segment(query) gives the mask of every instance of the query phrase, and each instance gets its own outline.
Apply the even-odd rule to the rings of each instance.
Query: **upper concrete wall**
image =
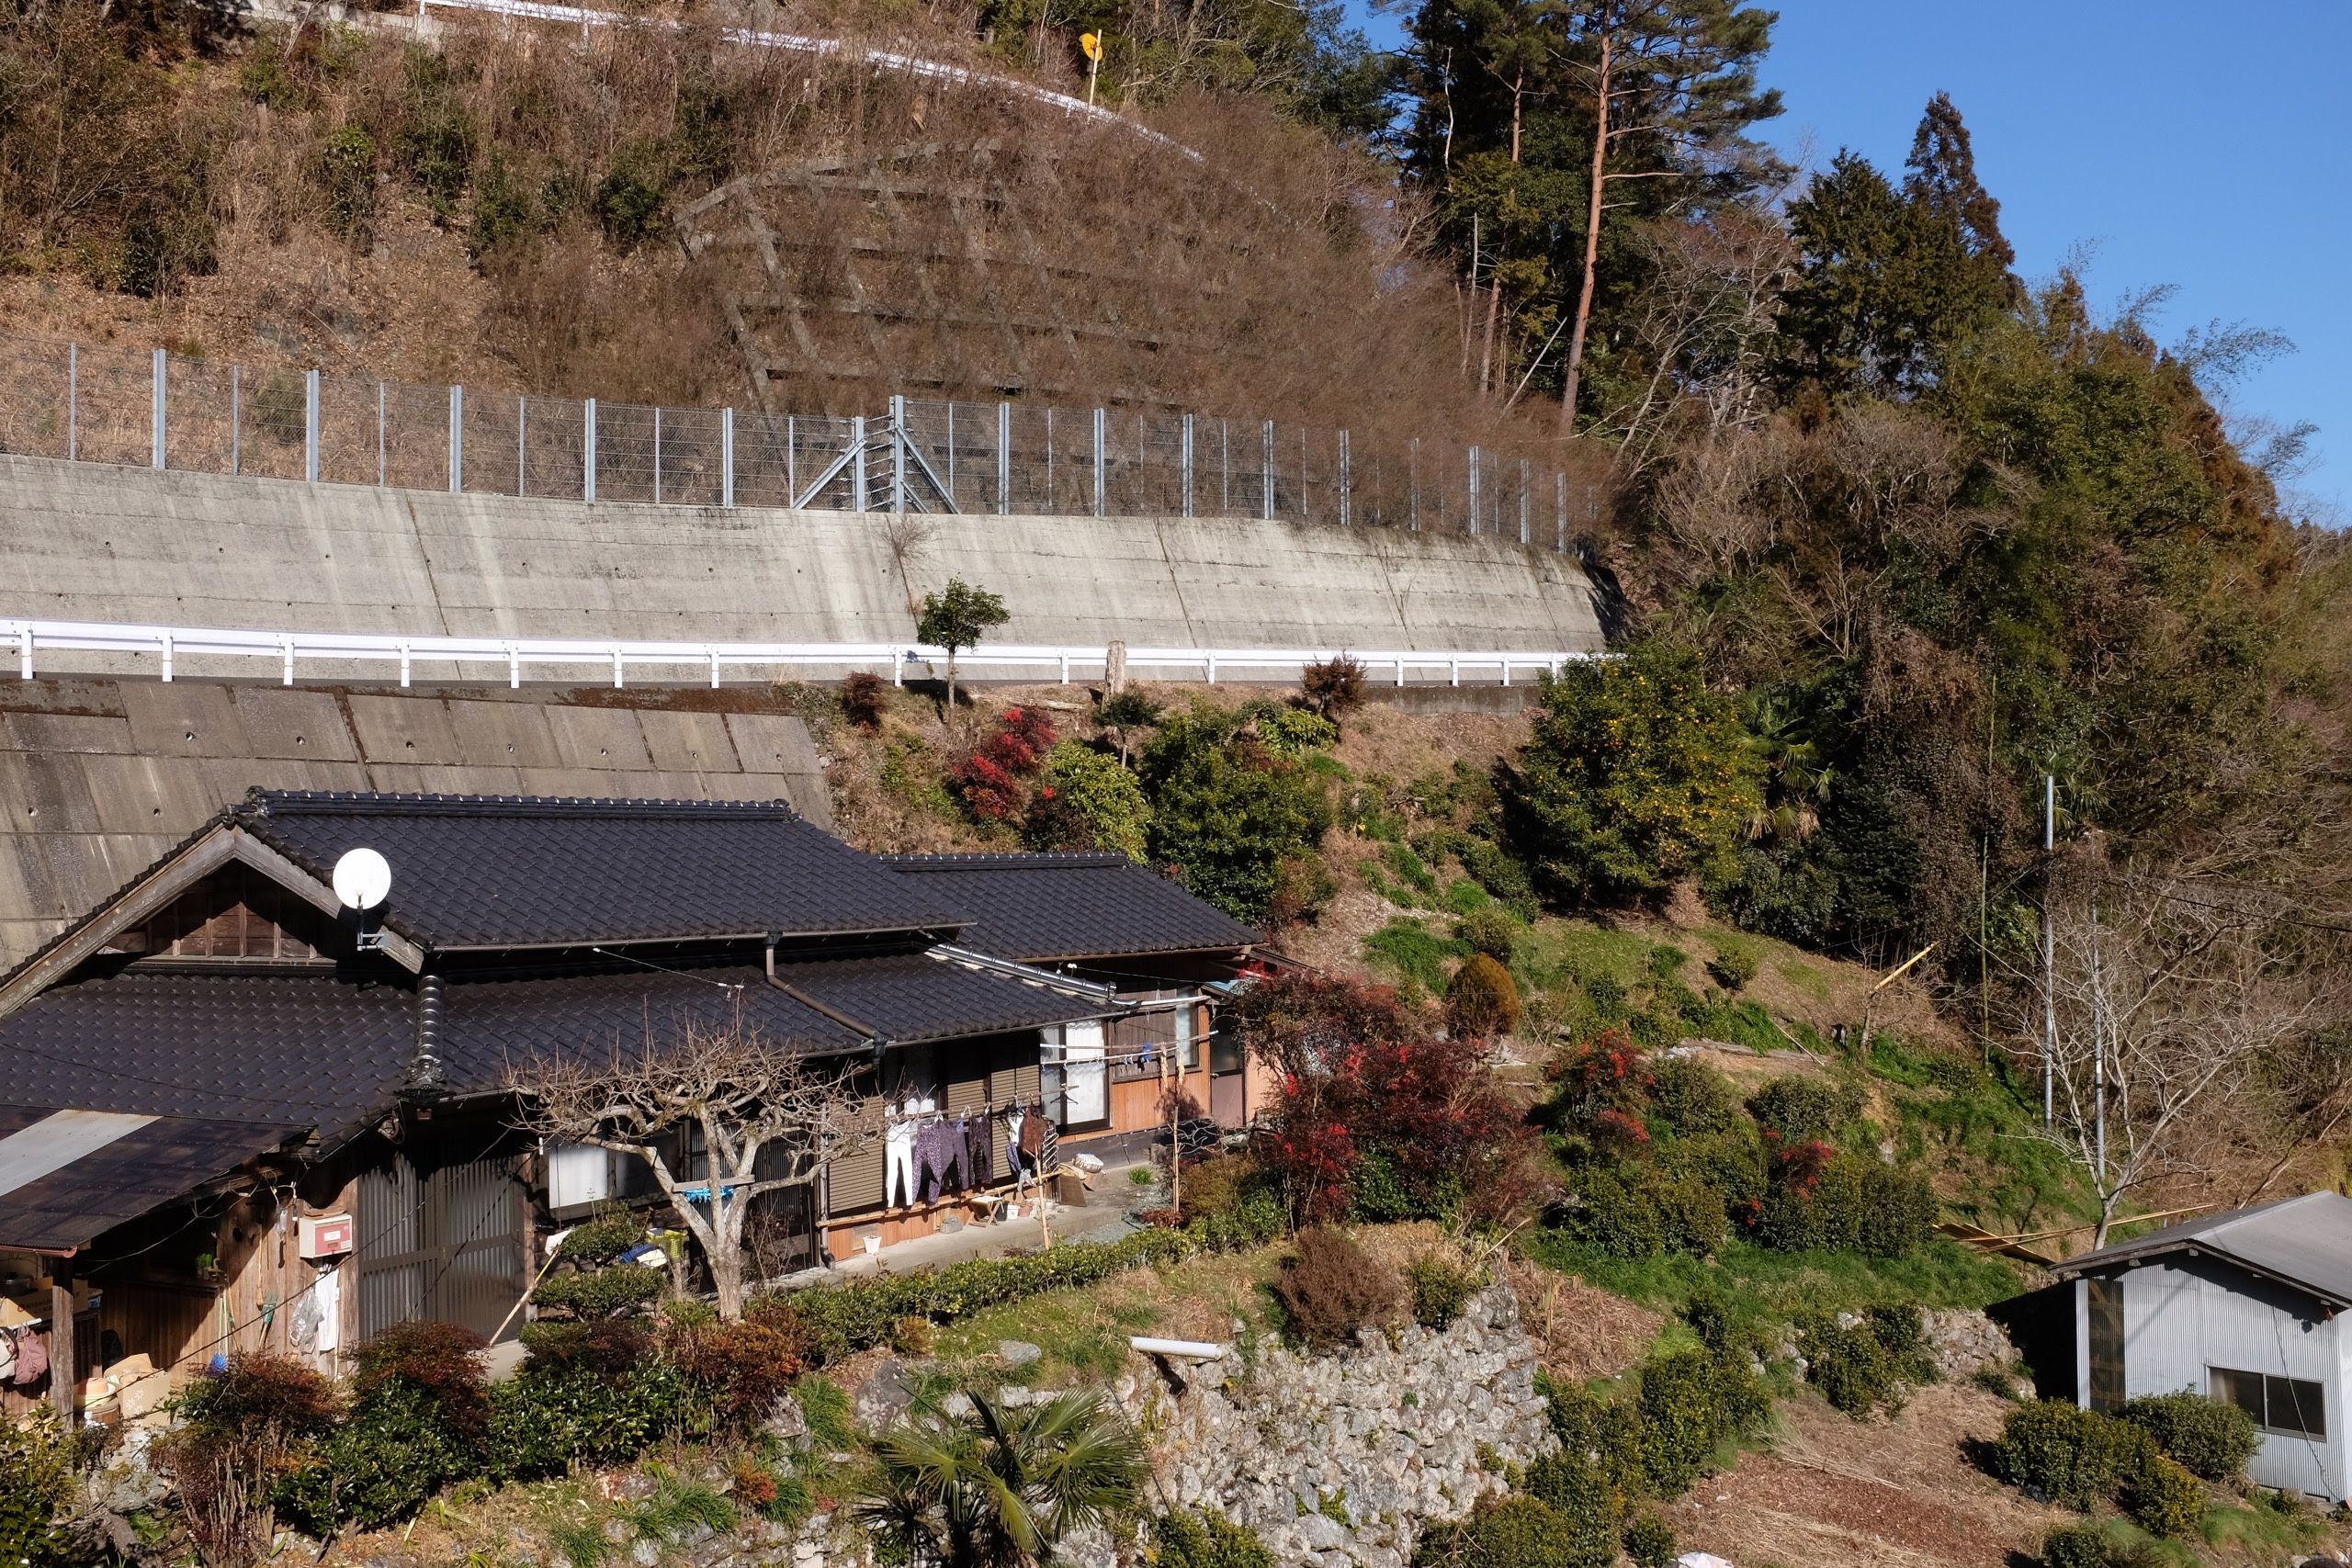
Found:
[[[804,723],[764,688],[736,687],[718,692],[417,693],[90,680],[18,682],[0,679],[0,974],[134,877],[250,787],[664,799],[781,799],[828,829],[833,818],[821,764]]]
[[[327,632],[503,637],[873,642],[911,637],[908,593],[885,538],[887,515],[584,503],[243,479],[0,456],[0,615]],[[909,568],[915,594],[956,576],[1001,593],[1012,616],[1003,642],[1585,652],[1603,645],[1593,590],[1572,559],[1495,539],[1242,520],[951,516],[929,520],[933,535]]]

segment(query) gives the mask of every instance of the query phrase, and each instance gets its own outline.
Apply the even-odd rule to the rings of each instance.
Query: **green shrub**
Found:
[[[1414,1258],[1404,1272],[1415,1321],[1424,1327],[1442,1332],[1456,1322],[1483,1282],[1477,1272],[1431,1252]]]
[[[1755,1237],[1765,1245],[1785,1252],[1815,1249],[1860,1252],[1883,1258],[1904,1256],[1927,1238],[1939,1207],[1924,1174],[1894,1168],[1869,1156],[1845,1155],[1820,1160],[1821,1145],[1801,1145],[1774,1171],[1758,1216]]]
[[[609,238],[623,250],[629,250],[659,233],[666,209],[673,172],[657,146],[642,141],[624,144],[595,188],[595,211]]]
[[[1278,1568],[1278,1561],[1250,1527],[1227,1520],[1218,1514],[1185,1509],[1157,1516],[1150,1520],[1149,1530],[1155,1568]]]
[[[1902,1409],[1905,1385],[1933,1381],[1934,1369],[1923,1353],[1923,1330],[1917,1307],[1874,1307],[1848,1322],[1829,1314],[1811,1314],[1798,1322],[1799,1345],[1807,1360],[1807,1376],[1833,1407],[1859,1418],[1882,1408],[1892,1414]]]
[[[558,1250],[560,1258],[584,1265],[606,1264],[645,1240],[646,1226],[644,1219],[620,1207],[603,1208],[591,1219],[576,1225],[567,1232]]]
[[[1618,1259],[1635,1260],[1661,1256],[1668,1247],[1663,1217],[1645,1191],[1614,1173],[1595,1169],[1582,1174],[1577,1182],[1579,1202],[1567,1213],[1565,1229],[1577,1240]]]
[[[1459,1038],[1479,1038],[1513,1032],[1521,1021],[1521,1005],[1516,983],[1503,965],[1483,953],[1475,953],[1458,968],[1445,992],[1445,1009],[1449,1030]]]
[[[1522,921],[1532,920],[1538,909],[1533,883],[1527,866],[1501,845],[1489,839],[1470,837],[1460,843],[1455,855],[1472,880]]]
[[[72,1494],[74,1480],[74,1444],[71,1436],[51,1412],[42,1409],[24,1422],[0,1421],[0,1563],[48,1568],[61,1560],[67,1543],[58,1527],[60,1515]]]
[[[1645,1512],[1627,1528],[1624,1536],[1625,1553],[1636,1568],[1674,1568],[1680,1550],[1675,1531],[1654,1512]]]
[[[1756,977],[1760,966],[1758,959],[1752,952],[1743,948],[1723,947],[1706,964],[1707,973],[1718,985],[1730,991],[1740,991]]]
[[[325,197],[328,228],[337,236],[358,246],[371,243],[376,211],[376,173],[379,152],[374,138],[361,126],[347,125],[328,135],[320,153],[319,176]]]
[[[1312,1227],[1296,1235],[1294,1255],[1286,1259],[1272,1288],[1293,1330],[1304,1344],[1320,1348],[1346,1345],[1363,1328],[1384,1326],[1394,1321],[1403,1298],[1402,1283],[1393,1272],[1340,1233],[1323,1227]]]
[[[1747,1109],[1761,1126],[1777,1134],[1783,1145],[1832,1140],[1862,1112],[1862,1093],[1851,1085],[1815,1076],[1790,1076],[1770,1081],[1748,1099]]]
[[[481,1438],[449,1421],[439,1400],[417,1384],[394,1380],[356,1399],[350,1416],[318,1445],[313,1461],[288,1477],[274,1495],[281,1514],[311,1534],[323,1538],[344,1522],[372,1529],[407,1517],[444,1486],[479,1474],[482,1461]]]
[[[1152,807],[1149,844],[1153,863],[1180,868],[1186,886],[1198,896],[1246,922],[1262,919],[1273,904],[1284,861],[1314,854],[1331,820],[1327,786],[1320,775],[1263,747],[1236,741],[1234,716],[1200,711],[1168,717],[1143,752],[1137,772]]]
[[[486,1445],[488,1472],[498,1480],[517,1481],[560,1475],[579,1464],[611,1464],[631,1460],[677,1427],[691,1412],[695,1393],[684,1376],[664,1359],[644,1352],[624,1365],[606,1365],[592,1355],[551,1359],[536,1349],[514,1375],[491,1387],[491,1435]],[[600,1326],[563,1325],[571,1329]]]
[[[1138,782],[1118,761],[1075,740],[1063,740],[1046,754],[1025,832],[1032,848],[1051,851],[1116,851],[1139,863],[1147,859],[1150,808]]]
[[[2190,1539],[2199,1536],[2208,1504],[2204,1485],[2179,1462],[2153,1450],[2138,1456],[2138,1461],[2123,1478],[2117,1498],[2120,1506],[2134,1522],[2153,1535],[2168,1540]]]
[[[1668,1353],[1646,1363],[1641,1371],[1635,1404],[1641,1419],[1643,1475],[1648,1489],[1660,1497],[1675,1497],[1689,1488],[1720,1442],[1748,1423],[1740,1417],[1751,1412],[1758,1393],[1738,1385],[1753,1379],[1747,1367],[1697,1347]]]
[[[1655,1064],[1647,1091],[1650,1110],[1668,1132],[1679,1138],[1721,1134],[1735,1127],[1740,1120],[1741,1101],[1729,1079],[1708,1065],[1692,1057],[1669,1055]]]
[[[808,1364],[812,1336],[787,1302],[765,1297],[738,1323],[712,1322],[671,1329],[665,1336],[665,1356],[695,1388],[708,1410],[716,1431],[738,1437],[747,1435],[771,1416]],[[928,1333],[929,1319],[917,1318],[923,1327]]]
[[[1541,1497],[1521,1494],[1483,1503],[1467,1521],[1428,1531],[1412,1559],[1416,1568],[1604,1568],[1614,1560],[1618,1544],[1613,1523],[1604,1520],[1603,1529],[1596,1532],[1591,1520],[1563,1510]]]
[[[1454,936],[1474,953],[1486,955],[1498,964],[1508,965],[1512,959],[1523,923],[1502,907],[1490,905],[1461,916],[1455,923]]]
[[[1581,662],[1545,684],[1531,739],[1497,779],[1503,817],[1510,840],[1534,868],[1538,884],[1555,897],[1576,902],[1636,899],[1660,895],[1677,880],[1729,865],[1742,828],[1758,801],[1754,761],[1733,702],[1711,690],[1695,654],[1647,642],[1632,648],[1621,659]]]
[[[2112,1561],[2109,1536],[2100,1525],[2086,1522],[2058,1527],[2045,1533],[2040,1556],[2042,1568],[2109,1568]]]
[[[2010,1411],[1989,1456],[1989,1467],[1996,1477],[2017,1487],[2037,1489],[2051,1501],[2086,1510],[2114,1493],[2123,1477],[2135,1472],[2154,1450],[2153,1439],[2138,1427],[2059,1401],[2037,1401]]]
[[[661,1296],[665,1280],[660,1269],[630,1264],[618,1264],[573,1273],[550,1275],[533,1290],[530,1301],[541,1309],[566,1312],[580,1319],[605,1317],[642,1307]]]
[[[2217,1482],[2234,1482],[2257,1449],[2260,1438],[2251,1416],[2234,1404],[2187,1392],[2131,1400],[2120,1412],[2121,1418],[2146,1430],[2161,1450],[2199,1478]]]

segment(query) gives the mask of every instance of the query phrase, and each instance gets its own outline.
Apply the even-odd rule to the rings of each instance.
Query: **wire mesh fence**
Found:
[[[198,472],[563,500],[671,505],[1083,516],[1232,517],[1490,536],[1563,552],[1594,512],[1594,494],[1576,477],[1525,457],[1417,439],[1382,444],[1309,424],[1154,411],[898,399],[870,417],[807,416],[728,409],[657,407],[395,382],[107,346],[0,337],[0,452]]]

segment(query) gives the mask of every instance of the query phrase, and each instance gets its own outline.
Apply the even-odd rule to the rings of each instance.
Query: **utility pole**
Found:
[[[2044,1125],[2049,1126],[2054,1119],[2055,1013],[2054,1009],[2054,934],[2050,893],[2053,872],[2051,862],[2054,852],[2054,774],[2045,773],[2044,874],[2041,921],[2042,987],[2044,997],[2044,1021],[2042,1065]]]

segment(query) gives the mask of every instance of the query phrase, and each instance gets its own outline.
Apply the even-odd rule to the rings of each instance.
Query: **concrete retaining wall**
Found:
[[[912,636],[908,592],[887,540],[887,515],[572,502],[242,479],[0,456],[0,615],[260,629],[457,636],[791,641],[886,641]],[[1242,520],[953,516],[938,518],[906,572],[917,595],[955,575],[1001,593],[1012,615],[1004,642],[1585,651],[1603,645],[1593,589],[1571,558],[1494,539]],[[107,665],[60,659],[57,668],[91,672]]]
[[[832,814],[820,762],[805,725],[765,689],[737,687],[716,692],[446,693],[435,694],[154,682],[0,680],[0,974],[125,884],[250,787],[688,799],[783,799],[829,829]]]

